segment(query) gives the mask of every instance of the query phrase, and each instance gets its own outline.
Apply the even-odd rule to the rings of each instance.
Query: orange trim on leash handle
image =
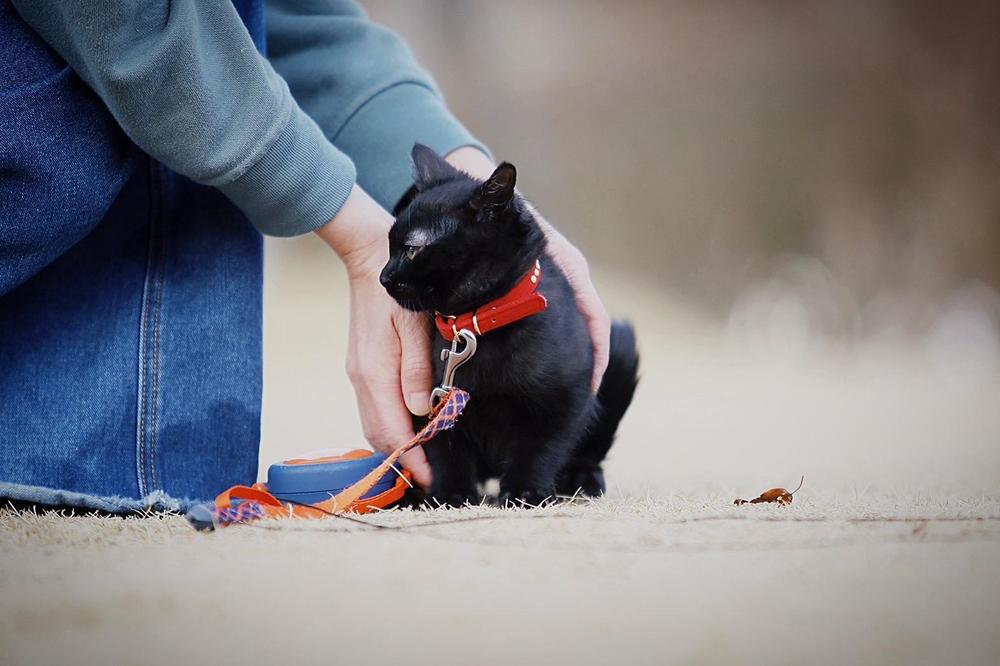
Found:
[[[364,449],[354,449],[345,453],[334,456],[325,456],[317,458],[296,458],[285,460],[283,464],[290,465],[302,465],[345,461],[364,458],[371,455],[371,451]]]

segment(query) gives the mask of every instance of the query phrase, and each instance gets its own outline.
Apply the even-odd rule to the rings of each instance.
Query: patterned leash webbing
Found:
[[[429,422],[410,440],[398,448],[378,467],[363,478],[331,499],[309,506],[294,505],[282,502],[266,491],[264,486],[257,484],[251,487],[235,486],[219,496],[212,511],[213,522],[220,527],[249,522],[262,518],[317,518],[348,510],[384,476],[403,453],[417,446],[427,443],[441,432],[452,428],[469,401],[469,393],[453,387],[435,409]]]
[[[256,501],[245,501],[229,508],[215,509],[215,514],[216,522],[220,525],[226,526],[236,523],[243,523],[250,522],[257,519],[262,518],[266,515],[260,504]]]
[[[469,393],[457,388],[452,388],[447,396],[438,406],[431,421],[414,436],[412,442],[418,445],[428,442],[441,432],[452,428],[469,401]],[[409,444],[403,447],[412,448]]]

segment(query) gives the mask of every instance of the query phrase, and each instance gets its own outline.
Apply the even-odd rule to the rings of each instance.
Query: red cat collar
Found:
[[[462,329],[472,330],[481,335],[528,317],[546,309],[547,305],[546,297],[537,291],[541,281],[541,264],[536,260],[534,268],[525,275],[510,292],[472,311],[459,315],[446,315],[435,312],[435,323],[442,336],[449,341],[453,340],[457,332]]]

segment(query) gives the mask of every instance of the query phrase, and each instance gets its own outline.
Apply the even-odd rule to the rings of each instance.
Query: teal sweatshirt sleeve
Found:
[[[462,146],[473,146],[490,155],[486,148],[451,114],[431,76],[418,64],[404,42],[394,33],[370,21],[356,3],[348,0],[267,0],[268,53],[273,66],[287,82],[298,104],[318,123],[328,138],[355,162],[358,183],[389,211],[412,185],[410,152],[415,142],[423,143],[444,155]]]
[[[321,129],[296,103],[284,81],[258,52],[231,2],[221,0],[13,0],[20,14],[73,68],[96,91],[128,136],[144,151],[177,172],[203,184],[217,187],[233,201],[263,233],[287,237],[314,230],[329,221],[339,210],[354,186],[356,171],[350,157],[329,142]]]

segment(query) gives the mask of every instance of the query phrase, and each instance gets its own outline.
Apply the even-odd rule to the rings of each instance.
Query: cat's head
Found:
[[[544,249],[544,236],[524,202],[515,191],[516,171],[513,165],[503,162],[484,183],[453,167],[430,148],[417,143],[412,152],[417,193],[407,208],[400,213],[389,233],[390,257],[380,276],[381,283],[395,300],[405,308],[417,311],[425,310],[456,314],[470,310],[504,294],[529,270]]]

